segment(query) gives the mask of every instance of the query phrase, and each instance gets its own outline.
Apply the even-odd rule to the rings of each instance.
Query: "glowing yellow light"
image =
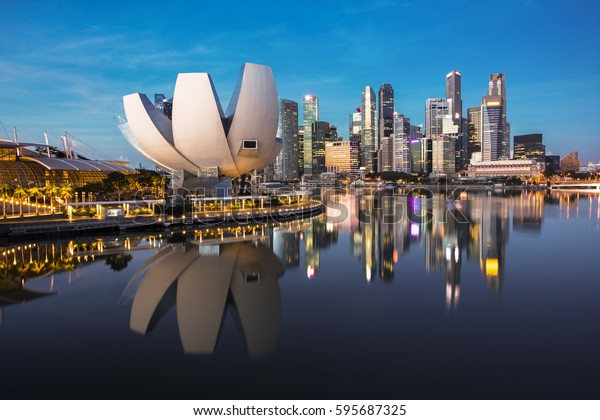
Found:
[[[494,258],[490,258],[486,259],[486,275],[489,276],[497,276],[498,274],[498,259]]]

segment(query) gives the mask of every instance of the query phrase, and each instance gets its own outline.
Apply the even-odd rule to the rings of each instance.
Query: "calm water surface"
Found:
[[[509,195],[470,191],[452,196],[421,193],[406,197],[364,191],[325,197],[328,207],[321,217],[277,225],[203,230],[186,236],[157,235],[86,238],[13,244],[0,249],[0,354],[3,370],[0,392],[3,398],[42,399],[291,399],[314,398],[419,399],[472,398],[477,399],[600,398],[600,211],[598,194],[517,193]]]

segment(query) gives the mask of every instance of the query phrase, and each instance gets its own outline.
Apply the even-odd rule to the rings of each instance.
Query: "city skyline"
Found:
[[[395,89],[395,109],[416,124],[424,124],[425,99],[445,96],[445,75],[455,69],[462,73],[462,99],[463,117],[468,108],[478,106],[488,90],[488,77],[494,73],[505,73],[508,105],[507,120],[511,122],[511,136],[542,132],[548,153],[564,155],[578,149],[582,164],[600,160],[600,122],[595,116],[593,103],[600,86],[600,30],[594,25],[600,6],[581,1],[567,5],[550,2],[507,2],[495,15],[497,25],[512,28],[490,51],[487,38],[474,36],[486,27],[486,6],[472,1],[453,6],[429,2],[409,3],[378,1],[365,3],[282,5],[272,9],[243,5],[232,11],[214,5],[166,7],[161,3],[133,3],[125,9],[110,1],[97,8],[67,2],[56,5],[18,3],[6,5],[2,21],[6,33],[0,41],[0,81],[5,98],[0,107],[0,137],[13,137],[12,126],[17,126],[20,141],[42,141],[45,129],[54,143],[65,130],[100,152],[97,158],[127,158],[135,165],[144,160],[122,140],[112,116],[124,114],[120,98],[135,91],[173,97],[175,75],[180,72],[209,71],[213,76],[220,100],[228,102],[240,63],[246,61],[272,66],[280,98],[300,102],[307,93],[319,96],[319,120],[338,126],[342,138],[347,139],[346,120],[360,104],[364,86],[378,87],[387,82]],[[383,14],[414,15],[400,28],[385,28],[377,23]],[[455,48],[447,48],[445,25],[452,26],[458,20],[465,28]],[[312,8],[313,30],[306,30],[306,19],[297,19],[304,7]],[[424,51],[435,49],[435,60],[425,59]],[[319,39],[319,48],[304,48]],[[428,26],[418,18],[427,12]]]

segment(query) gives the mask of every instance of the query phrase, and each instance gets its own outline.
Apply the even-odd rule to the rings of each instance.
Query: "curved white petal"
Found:
[[[173,137],[171,125],[171,121],[158,110],[154,106],[146,96],[146,95],[135,93],[123,97],[124,107],[130,129],[138,144],[148,155],[152,156],[152,160],[160,163],[163,167],[175,169],[176,170],[183,169],[193,174],[197,173],[197,167],[178,152],[173,146]]]
[[[227,136],[229,147],[239,173],[247,173],[254,169],[265,167],[273,161],[268,160],[276,137],[279,111],[278,106],[278,95],[271,68],[267,66],[250,63],[246,63],[242,68],[241,74],[228,107],[226,117],[232,122]],[[257,140],[258,150],[252,154],[244,151],[242,147],[243,140]]]
[[[177,79],[174,93],[172,114],[173,136],[176,148],[198,167],[218,166],[222,173],[231,176],[239,175],[231,155],[227,142],[223,125],[223,113],[210,76],[206,73],[180,73]]]
[[[130,318],[130,328],[138,333],[145,334],[149,327],[153,315],[166,292],[177,279],[181,272],[185,270],[191,262],[198,258],[198,253],[193,249],[186,250],[185,246],[175,246],[171,252],[158,259],[149,267],[140,284],[134,298]]]
[[[284,273],[284,267],[282,263],[269,248],[262,244],[256,248],[247,243],[235,244],[239,249],[236,267],[233,273],[230,287],[243,329],[250,358],[257,358],[270,353],[275,349],[281,322],[281,299],[277,279]]]
[[[234,267],[237,253],[230,250],[225,249],[219,256],[200,256],[180,277],[177,288],[177,317],[181,341],[186,354],[212,354],[216,344],[229,289],[230,281]]]

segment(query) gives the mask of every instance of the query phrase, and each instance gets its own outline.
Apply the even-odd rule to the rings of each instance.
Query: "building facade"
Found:
[[[493,161],[500,160],[503,156],[504,127],[503,120],[503,111],[502,98],[499,96],[484,96],[483,99],[481,109],[481,149],[483,161]]]
[[[529,160],[535,160],[541,163],[545,163],[546,159],[546,153],[545,146],[543,143],[542,134],[528,134],[526,135],[522,135],[514,136],[514,159]]]
[[[448,114],[448,101],[443,98],[429,98],[426,100],[425,119],[425,137],[433,137],[443,135],[443,116]]]
[[[328,171],[340,173],[353,173],[358,172],[360,165],[360,153],[359,142],[348,140],[346,141],[336,141],[325,143],[325,163]]]
[[[298,165],[299,161],[298,124],[298,103],[294,101],[286,99],[281,99],[280,104],[280,135],[283,141],[283,148],[281,154],[281,178],[286,181],[300,178]]]
[[[325,145],[330,141],[331,137],[330,124],[327,122],[317,121],[312,123],[311,131],[312,139],[312,175],[317,176],[325,172],[326,172],[325,155]]]
[[[394,129],[394,90],[390,84],[382,84],[379,90],[378,95],[379,110],[378,114],[379,124],[378,134],[379,138],[379,144],[381,144],[382,139],[385,137],[392,137]]]
[[[303,174],[306,176],[313,176],[313,165],[312,124],[319,120],[319,110],[318,97],[314,95],[305,95],[303,101],[303,123],[304,133],[303,140],[304,138],[303,147],[304,152],[303,159],[304,167]]]
[[[434,176],[453,176],[456,172],[455,160],[456,138],[453,136],[445,136],[443,135],[433,138],[432,143],[432,170],[431,174]]]
[[[533,160],[509,160],[485,161],[473,162],[469,165],[468,174],[468,178],[480,178],[503,177],[508,177],[512,176],[529,178],[533,178],[541,175],[544,170],[544,164]]]
[[[507,120],[506,86],[505,81],[505,75],[502,73],[494,73],[489,76],[488,96],[499,97],[501,109],[501,123],[499,127],[502,133],[501,145],[498,159],[510,159],[510,126]]]
[[[461,73],[457,70],[453,70],[446,75],[446,98],[448,102],[448,111],[455,123],[460,124],[462,117],[462,108],[461,85]]]
[[[361,109],[361,164],[365,167],[367,171],[372,172],[376,171],[377,167],[376,162],[377,143],[376,130],[376,99],[374,91],[370,86],[366,86],[362,92]]]

